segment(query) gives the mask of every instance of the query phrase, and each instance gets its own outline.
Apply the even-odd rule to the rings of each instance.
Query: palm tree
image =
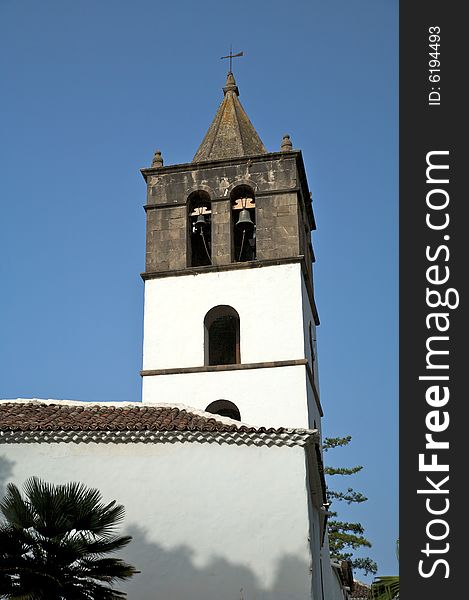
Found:
[[[399,600],[399,576],[382,576],[376,578],[371,585],[371,598],[374,600]]]
[[[115,529],[124,517],[124,507],[115,503],[104,504],[99,490],[88,488],[81,483],[70,483],[63,485],[52,485],[32,476],[24,485],[24,499],[15,484],[8,484],[6,495],[0,503],[0,509],[5,521],[0,523],[0,597],[10,600],[115,600],[126,598],[126,594],[110,587],[115,580],[124,580],[138,573],[134,567],[117,558],[105,556],[122,548],[130,542],[131,536],[117,536]]]

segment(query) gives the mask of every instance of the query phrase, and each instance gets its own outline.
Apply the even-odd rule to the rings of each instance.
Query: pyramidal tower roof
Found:
[[[233,73],[229,72],[227,76],[226,84],[223,89],[224,97],[217,111],[216,115],[194,157],[192,162],[197,162],[209,160],[252,155],[267,153],[266,149],[248,117],[238,98],[239,92]]]

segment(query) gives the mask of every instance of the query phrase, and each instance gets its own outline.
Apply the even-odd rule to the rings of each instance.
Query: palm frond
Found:
[[[371,596],[372,600],[397,600],[399,597],[399,576],[380,576],[374,581],[371,586]]]
[[[139,572],[132,566],[117,558],[106,557],[108,553],[122,549],[132,540],[131,536],[117,536],[116,529],[125,516],[124,507],[114,502],[104,503],[100,491],[78,482],[56,485],[32,477],[24,483],[24,498],[16,486],[9,484],[6,495],[0,503],[0,509],[6,521],[0,524],[0,596],[13,600],[116,600],[127,597],[124,593],[112,589],[112,584],[117,580],[124,580]]]
[[[33,523],[33,516],[27,504],[23,500],[20,492],[16,485],[10,483],[7,487],[7,493],[0,503],[0,510],[3,514],[6,520],[12,525],[23,528],[31,527]]]

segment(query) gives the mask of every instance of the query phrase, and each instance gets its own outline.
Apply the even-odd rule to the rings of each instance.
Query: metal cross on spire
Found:
[[[229,71],[231,74],[232,70],[232,58],[239,57],[243,56],[244,54],[242,50],[241,52],[234,54],[232,52],[232,47],[230,44],[230,51],[229,55],[221,57],[221,59],[228,59],[229,57],[230,62],[230,66]]]

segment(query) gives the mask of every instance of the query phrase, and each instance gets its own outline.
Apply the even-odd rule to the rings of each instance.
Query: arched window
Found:
[[[224,400],[218,400],[211,403],[205,410],[210,413],[231,418],[238,421],[241,421],[241,417],[240,412],[236,405],[230,401]]]
[[[253,190],[248,185],[242,185],[235,187],[231,194],[233,217],[234,262],[243,262],[255,260],[256,256],[256,230],[255,199]]]
[[[206,315],[204,320],[205,340],[205,365],[217,365],[240,364],[240,326],[239,315],[235,309],[226,305],[220,305],[211,309]]]
[[[211,205],[210,198],[207,192],[202,191],[192,192],[188,199],[188,203],[189,217],[188,221],[189,225],[189,249],[188,247],[189,266],[205,266],[211,264]]]

